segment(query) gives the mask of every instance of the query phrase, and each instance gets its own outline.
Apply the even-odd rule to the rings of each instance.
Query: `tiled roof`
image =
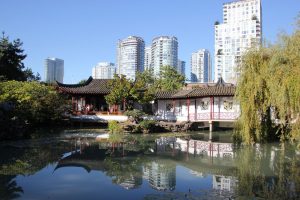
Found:
[[[234,96],[236,87],[234,86],[212,86],[210,87],[198,88],[192,89],[192,91],[186,96],[189,97],[196,97],[213,96]]]
[[[193,90],[181,90],[179,91],[172,96],[172,98],[179,98],[188,96],[192,91]]]
[[[59,91],[64,93],[75,94],[108,94],[110,91],[108,87],[108,82],[112,79],[94,79],[91,77],[83,84],[64,84],[57,82],[58,88]]]
[[[155,98],[158,99],[169,99],[173,98],[173,95],[177,93],[177,91],[159,91],[155,94]]]
[[[236,88],[234,85],[225,83],[221,80],[214,84],[209,85],[190,89],[186,89],[175,91],[160,91],[156,93],[155,98],[158,99],[173,99],[194,98],[198,97],[219,96],[234,96]],[[58,88],[60,92],[72,94],[109,94],[110,92],[109,87],[108,89],[108,84],[111,79],[94,79],[91,77],[83,84],[64,84],[57,82]]]
[[[233,85],[224,85],[216,84],[212,86],[201,87],[192,89],[190,89],[182,90],[174,92],[158,92],[156,95],[156,99],[174,99],[193,98],[201,97],[216,96],[234,96],[235,94],[236,87]]]

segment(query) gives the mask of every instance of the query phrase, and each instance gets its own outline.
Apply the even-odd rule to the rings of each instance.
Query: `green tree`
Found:
[[[31,82],[7,81],[5,82],[0,82],[0,122],[5,126],[1,126],[2,130],[0,132],[5,133],[12,127],[16,127],[19,122],[25,122],[23,124],[37,125],[43,123],[49,123],[60,120],[65,109],[66,102],[62,96],[58,94],[54,87],[46,86],[34,81]],[[8,129],[4,128],[8,125]]]
[[[40,81],[41,79],[40,75],[38,72],[35,76],[31,68],[27,68],[24,70],[24,74],[25,76],[27,81]]]
[[[295,31],[292,35],[282,35],[277,43],[266,47],[262,47],[248,51],[243,58],[241,66],[241,75],[237,87],[236,97],[240,103],[241,109],[241,115],[238,124],[238,129],[237,134],[248,144],[256,142],[265,141],[279,136],[282,141],[288,139],[300,141],[300,119],[299,115],[300,109],[300,34],[299,26]]]
[[[130,80],[125,77],[127,76],[121,75],[122,76],[115,75],[113,80],[109,84],[108,86],[111,92],[105,98],[108,104],[113,105],[122,104],[124,100],[126,103],[127,109],[132,110],[133,108],[133,102],[138,102],[143,105],[146,105],[153,101],[155,97],[155,93],[160,90],[174,91],[180,89],[184,84],[185,78],[177,72],[175,68],[169,66],[165,66],[161,68],[160,78],[156,79],[153,77],[153,73],[149,70],[145,70],[145,71],[141,73],[137,73],[135,80]]]
[[[4,32],[3,31],[3,35],[0,41],[0,81],[6,80],[31,81],[36,80],[34,81],[40,80],[40,75],[38,74],[34,75],[31,69],[29,68],[24,69],[25,67],[23,61],[26,57],[26,54],[24,54],[24,50],[22,48],[23,43],[22,43],[20,39],[13,40],[12,42],[9,41],[9,37],[5,36]]]
[[[152,76],[151,72],[146,70],[147,71],[145,71],[141,73],[137,73],[136,79],[134,80],[127,79],[126,76],[122,75],[121,76],[115,75],[113,80],[109,83],[108,87],[110,88],[110,94],[105,97],[106,100],[108,104],[112,105],[121,104],[125,101],[126,103],[126,108],[130,110],[133,108],[133,102],[138,102],[142,104],[144,104],[148,103],[154,99],[155,90],[153,86],[154,84],[154,80]]]
[[[159,78],[155,81],[155,86],[156,90],[174,91],[179,89],[183,87],[184,86],[185,78],[183,75],[179,74],[175,68],[171,66],[162,66],[161,69]]]
[[[78,84],[82,84],[86,83],[87,80],[85,79],[83,79],[79,81]]]
[[[125,101],[129,102],[128,101],[130,97],[130,91],[132,87],[132,82],[129,80],[125,78],[127,77],[123,75],[119,76],[116,74],[115,73],[114,77],[115,78],[108,83],[108,88],[110,89],[110,93],[109,94],[105,96],[106,102],[111,105],[122,104],[124,100]]]

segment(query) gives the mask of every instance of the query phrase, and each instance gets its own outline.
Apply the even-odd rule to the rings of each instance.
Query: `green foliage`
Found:
[[[124,75],[119,76],[115,74],[114,79],[109,83],[108,87],[111,92],[105,96],[106,102],[111,105],[121,104],[125,101],[127,110],[131,110],[133,107],[133,102],[137,102],[141,104],[141,105],[145,105],[149,103],[154,100],[156,92],[159,90],[164,90],[169,91],[178,90],[184,85],[185,77],[179,74],[174,67],[166,66],[161,67],[160,77],[156,80],[153,76],[153,74],[150,70],[146,70],[141,73],[137,73],[135,80],[131,80],[127,79]]]
[[[105,96],[106,102],[111,105],[124,103],[123,102],[124,100],[128,100],[130,96],[130,91],[132,87],[131,82],[130,80],[126,79],[126,77],[124,75],[118,76],[116,73],[113,80],[109,82],[108,88],[110,89],[110,94],[109,94]]]
[[[113,120],[111,121],[109,121],[108,125],[109,133],[112,134],[119,133],[123,133],[122,127],[120,125],[117,121]]]
[[[295,153],[293,148],[280,148],[274,151],[275,146],[265,145],[258,145],[254,147],[250,146],[244,147],[236,152],[235,165],[236,163],[237,168],[235,176],[237,177],[238,181],[236,191],[240,199],[252,199],[258,197],[262,199],[295,199],[297,194],[299,194],[299,187],[297,187],[300,183],[299,172],[300,174],[299,165],[300,159]],[[290,184],[291,183],[295,184],[295,187],[291,189]],[[270,176],[270,172],[272,172],[272,176]],[[272,159],[272,154],[275,155]],[[272,163],[272,165],[268,164]]]
[[[142,73],[137,73],[137,76],[135,81],[127,79],[124,75],[119,76],[115,74],[114,79],[109,83],[108,87],[111,91],[109,95],[105,96],[106,102],[111,105],[120,104],[122,104],[124,100],[126,104],[126,109],[130,109],[129,110],[133,108],[133,102],[138,102],[142,104],[144,104],[148,103],[154,99],[154,90],[151,90],[154,80],[152,77],[151,73],[149,71],[145,71]]]
[[[251,49],[243,58],[241,69],[241,76],[238,83],[236,96],[240,103],[241,109],[241,115],[239,123],[239,129],[237,132],[244,141],[248,144],[267,140],[278,136],[282,141],[289,138],[293,140],[299,139],[300,135],[300,120],[299,116],[300,106],[300,32],[299,27],[291,36],[283,35],[277,44],[267,47],[262,47],[258,49]],[[274,118],[277,118],[276,124]],[[274,119],[272,120],[271,113]]]
[[[157,90],[172,91],[178,90],[184,86],[185,78],[183,75],[179,74],[175,68],[171,66],[162,66],[161,69],[159,79],[158,78],[155,82],[155,87]]]
[[[52,87],[43,85],[37,82],[28,82],[8,81],[6,82],[0,82],[0,121],[11,126],[17,126],[21,122],[32,125],[36,124],[45,123],[49,123],[60,120],[65,109],[66,102],[63,97],[58,94],[56,90]],[[3,132],[9,131],[4,128],[0,132],[5,131]],[[1,118],[1,112],[3,116]]]
[[[133,110],[129,110],[124,113],[126,116],[130,117],[137,123],[140,121],[145,114],[144,112],[140,110],[135,109]]]
[[[30,81],[35,80],[39,80],[40,78],[39,74],[35,75],[33,74],[32,70],[28,68],[24,70],[25,67],[22,61],[26,58],[26,54],[24,54],[24,50],[22,49],[22,45],[23,43],[19,40],[21,39],[17,39],[12,42],[10,42],[8,37],[6,37],[3,32],[3,36],[0,40],[0,81],[7,80],[13,80],[24,81],[28,80]]]
[[[121,126],[117,121],[113,120],[111,122],[110,120],[108,124],[109,134],[109,141],[113,143],[119,143],[123,141],[123,130]]]
[[[154,100],[155,94],[155,80],[153,77],[153,73],[149,70],[145,70],[144,72],[140,73],[138,71],[136,79],[133,85],[132,91],[131,92],[132,97],[133,95],[133,99],[141,104],[146,104],[153,100]]]
[[[83,79],[79,81],[78,84],[83,84],[88,80],[85,79]]]
[[[139,125],[143,131],[143,132],[147,133],[152,132],[152,131],[155,126],[156,122],[153,120],[144,120],[140,122]]]

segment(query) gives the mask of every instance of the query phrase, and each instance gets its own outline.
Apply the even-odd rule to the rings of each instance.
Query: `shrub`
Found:
[[[133,118],[134,122],[138,123],[139,122],[141,121],[143,115],[144,117],[145,113],[144,112],[140,110],[135,109],[133,110],[129,110],[124,113],[126,116]]]
[[[151,132],[152,132],[155,125],[155,121],[153,120],[145,120],[141,121],[139,125],[143,131],[144,132],[148,132],[146,133]]]
[[[123,130],[119,123],[117,121],[113,120],[114,121],[109,121],[108,126],[109,132],[110,134],[114,134],[123,133]]]

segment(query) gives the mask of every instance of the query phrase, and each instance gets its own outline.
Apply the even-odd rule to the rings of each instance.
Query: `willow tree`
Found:
[[[250,50],[243,56],[241,67],[241,74],[237,88],[236,96],[240,103],[241,109],[241,115],[238,124],[238,135],[247,143],[260,142],[271,138],[278,137],[282,140],[290,139],[300,141],[300,116],[299,118],[300,107],[300,30],[298,26],[292,35],[282,35],[277,43],[268,47],[262,47]]]

